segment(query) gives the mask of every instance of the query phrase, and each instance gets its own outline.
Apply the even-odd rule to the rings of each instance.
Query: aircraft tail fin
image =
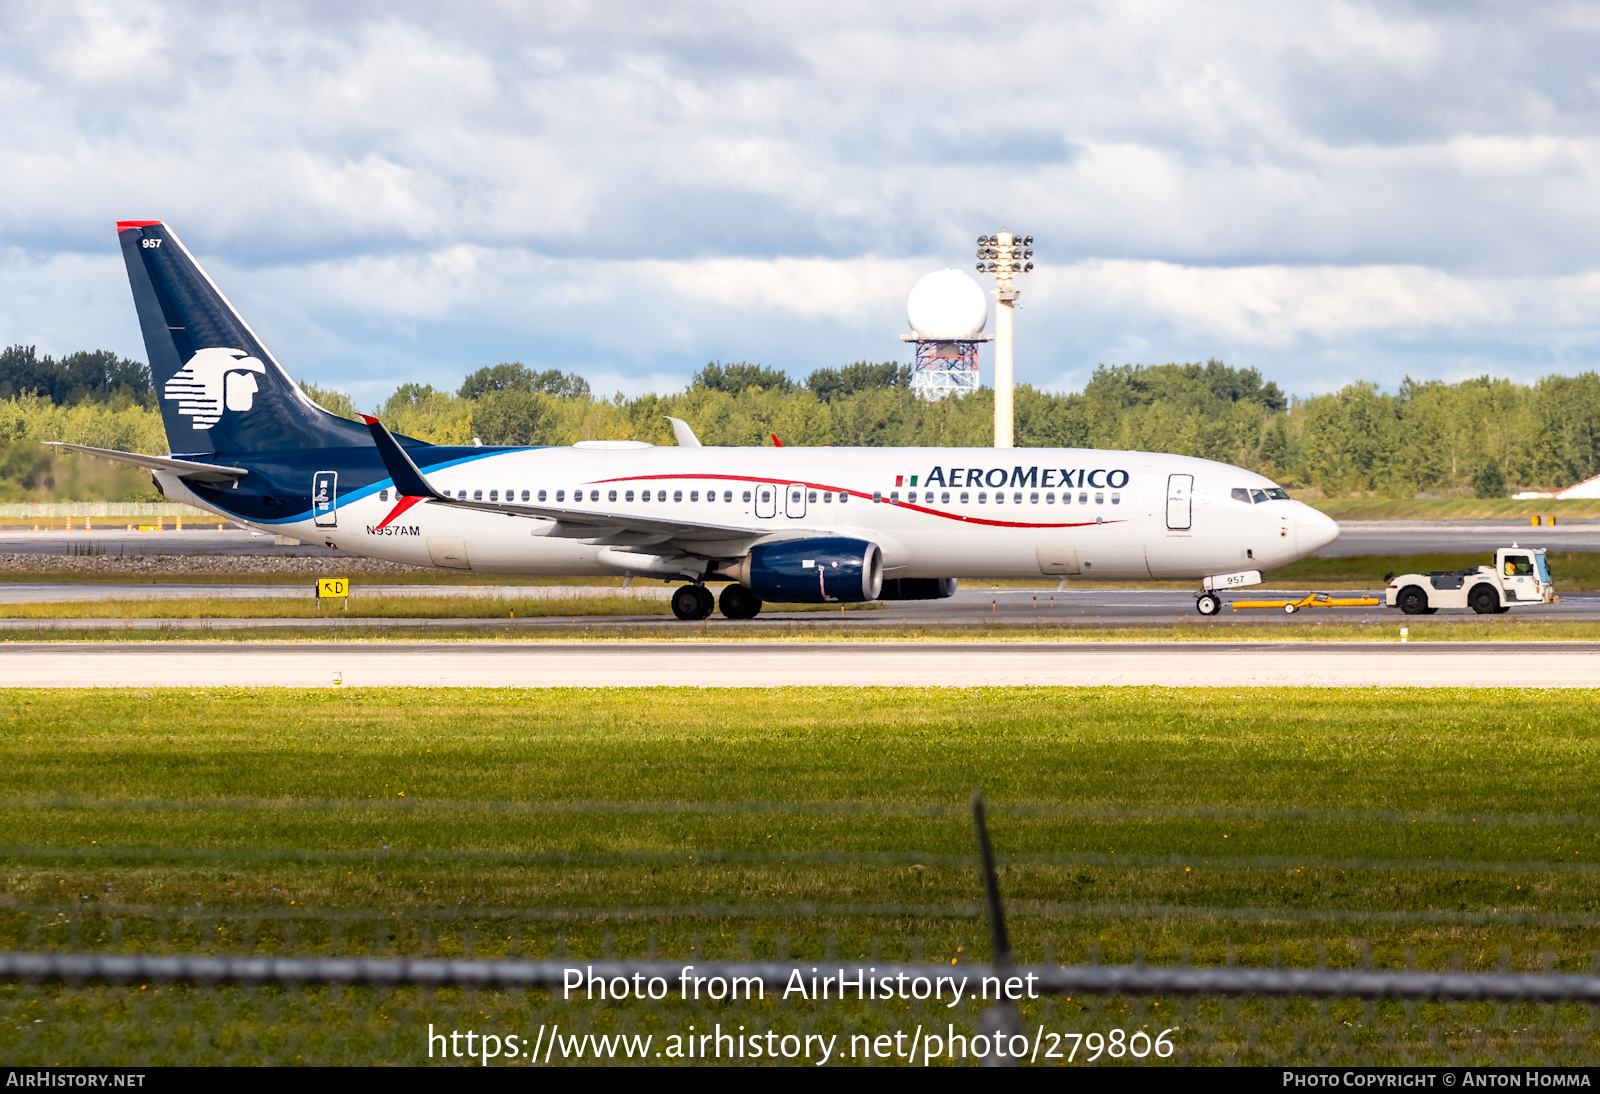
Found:
[[[304,395],[168,226],[159,221],[121,221],[117,227],[170,449],[177,456],[358,446],[369,443],[368,433],[358,424],[329,413]]]

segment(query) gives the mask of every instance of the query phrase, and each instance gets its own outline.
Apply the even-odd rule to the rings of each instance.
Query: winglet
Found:
[[[702,445],[687,422],[679,418],[668,416],[664,416],[672,423],[678,447],[702,447]]]
[[[776,447],[784,447],[783,443],[779,439],[774,432],[770,435]]]
[[[362,418],[368,427],[386,469],[401,496],[443,499],[441,495],[428,484],[415,463],[377,418],[363,414]]]

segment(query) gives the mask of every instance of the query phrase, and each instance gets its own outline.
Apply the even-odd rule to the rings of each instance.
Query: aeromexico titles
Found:
[[[1216,462],[1176,455],[1079,449],[720,448],[700,446],[688,424],[674,420],[675,448],[628,441],[590,441],[566,447],[439,446],[392,434],[375,418],[358,424],[325,411],[302,393],[173,233],[159,221],[128,221],[117,226],[171,452],[163,457],[63,446],[150,469],[162,493],[251,527],[396,562],[486,573],[571,576],[630,575],[684,581],[671,602],[679,618],[705,618],[716,606],[732,618],[751,618],[766,601],[790,603],[950,596],[958,579],[1053,577],[1200,580],[1197,608],[1206,615],[1220,610],[1214,589],[1257,583],[1261,572],[1305,556],[1336,538],[1338,526],[1257,474]],[[705,581],[730,581],[715,603]]]

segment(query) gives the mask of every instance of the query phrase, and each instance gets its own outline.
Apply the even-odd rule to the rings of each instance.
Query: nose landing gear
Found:
[[[1219,614],[1222,606],[1220,598],[1210,592],[1205,592],[1198,597],[1196,603],[1197,612],[1204,616],[1215,616]]]

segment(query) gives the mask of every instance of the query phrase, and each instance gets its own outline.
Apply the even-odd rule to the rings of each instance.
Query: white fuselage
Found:
[[[600,442],[569,447],[492,450],[425,471],[428,482],[441,493],[478,501],[510,499],[571,510],[692,521],[738,530],[722,548],[714,535],[654,548],[640,539],[573,538],[550,519],[460,509],[425,501],[403,509],[389,480],[339,495],[331,518],[247,524],[266,531],[390,561],[504,574],[615,575],[617,551],[684,550],[712,559],[750,535],[782,539],[845,535],[879,544],[887,577],[1021,578],[1048,575],[1133,579],[1192,578],[1282,566],[1336,539],[1338,525],[1310,507],[1288,499],[1238,500],[1237,491],[1261,499],[1274,485],[1258,474],[1208,460],[1173,455],[1086,449],[657,447]],[[200,501],[172,474],[160,472],[168,496],[222,512]]]

